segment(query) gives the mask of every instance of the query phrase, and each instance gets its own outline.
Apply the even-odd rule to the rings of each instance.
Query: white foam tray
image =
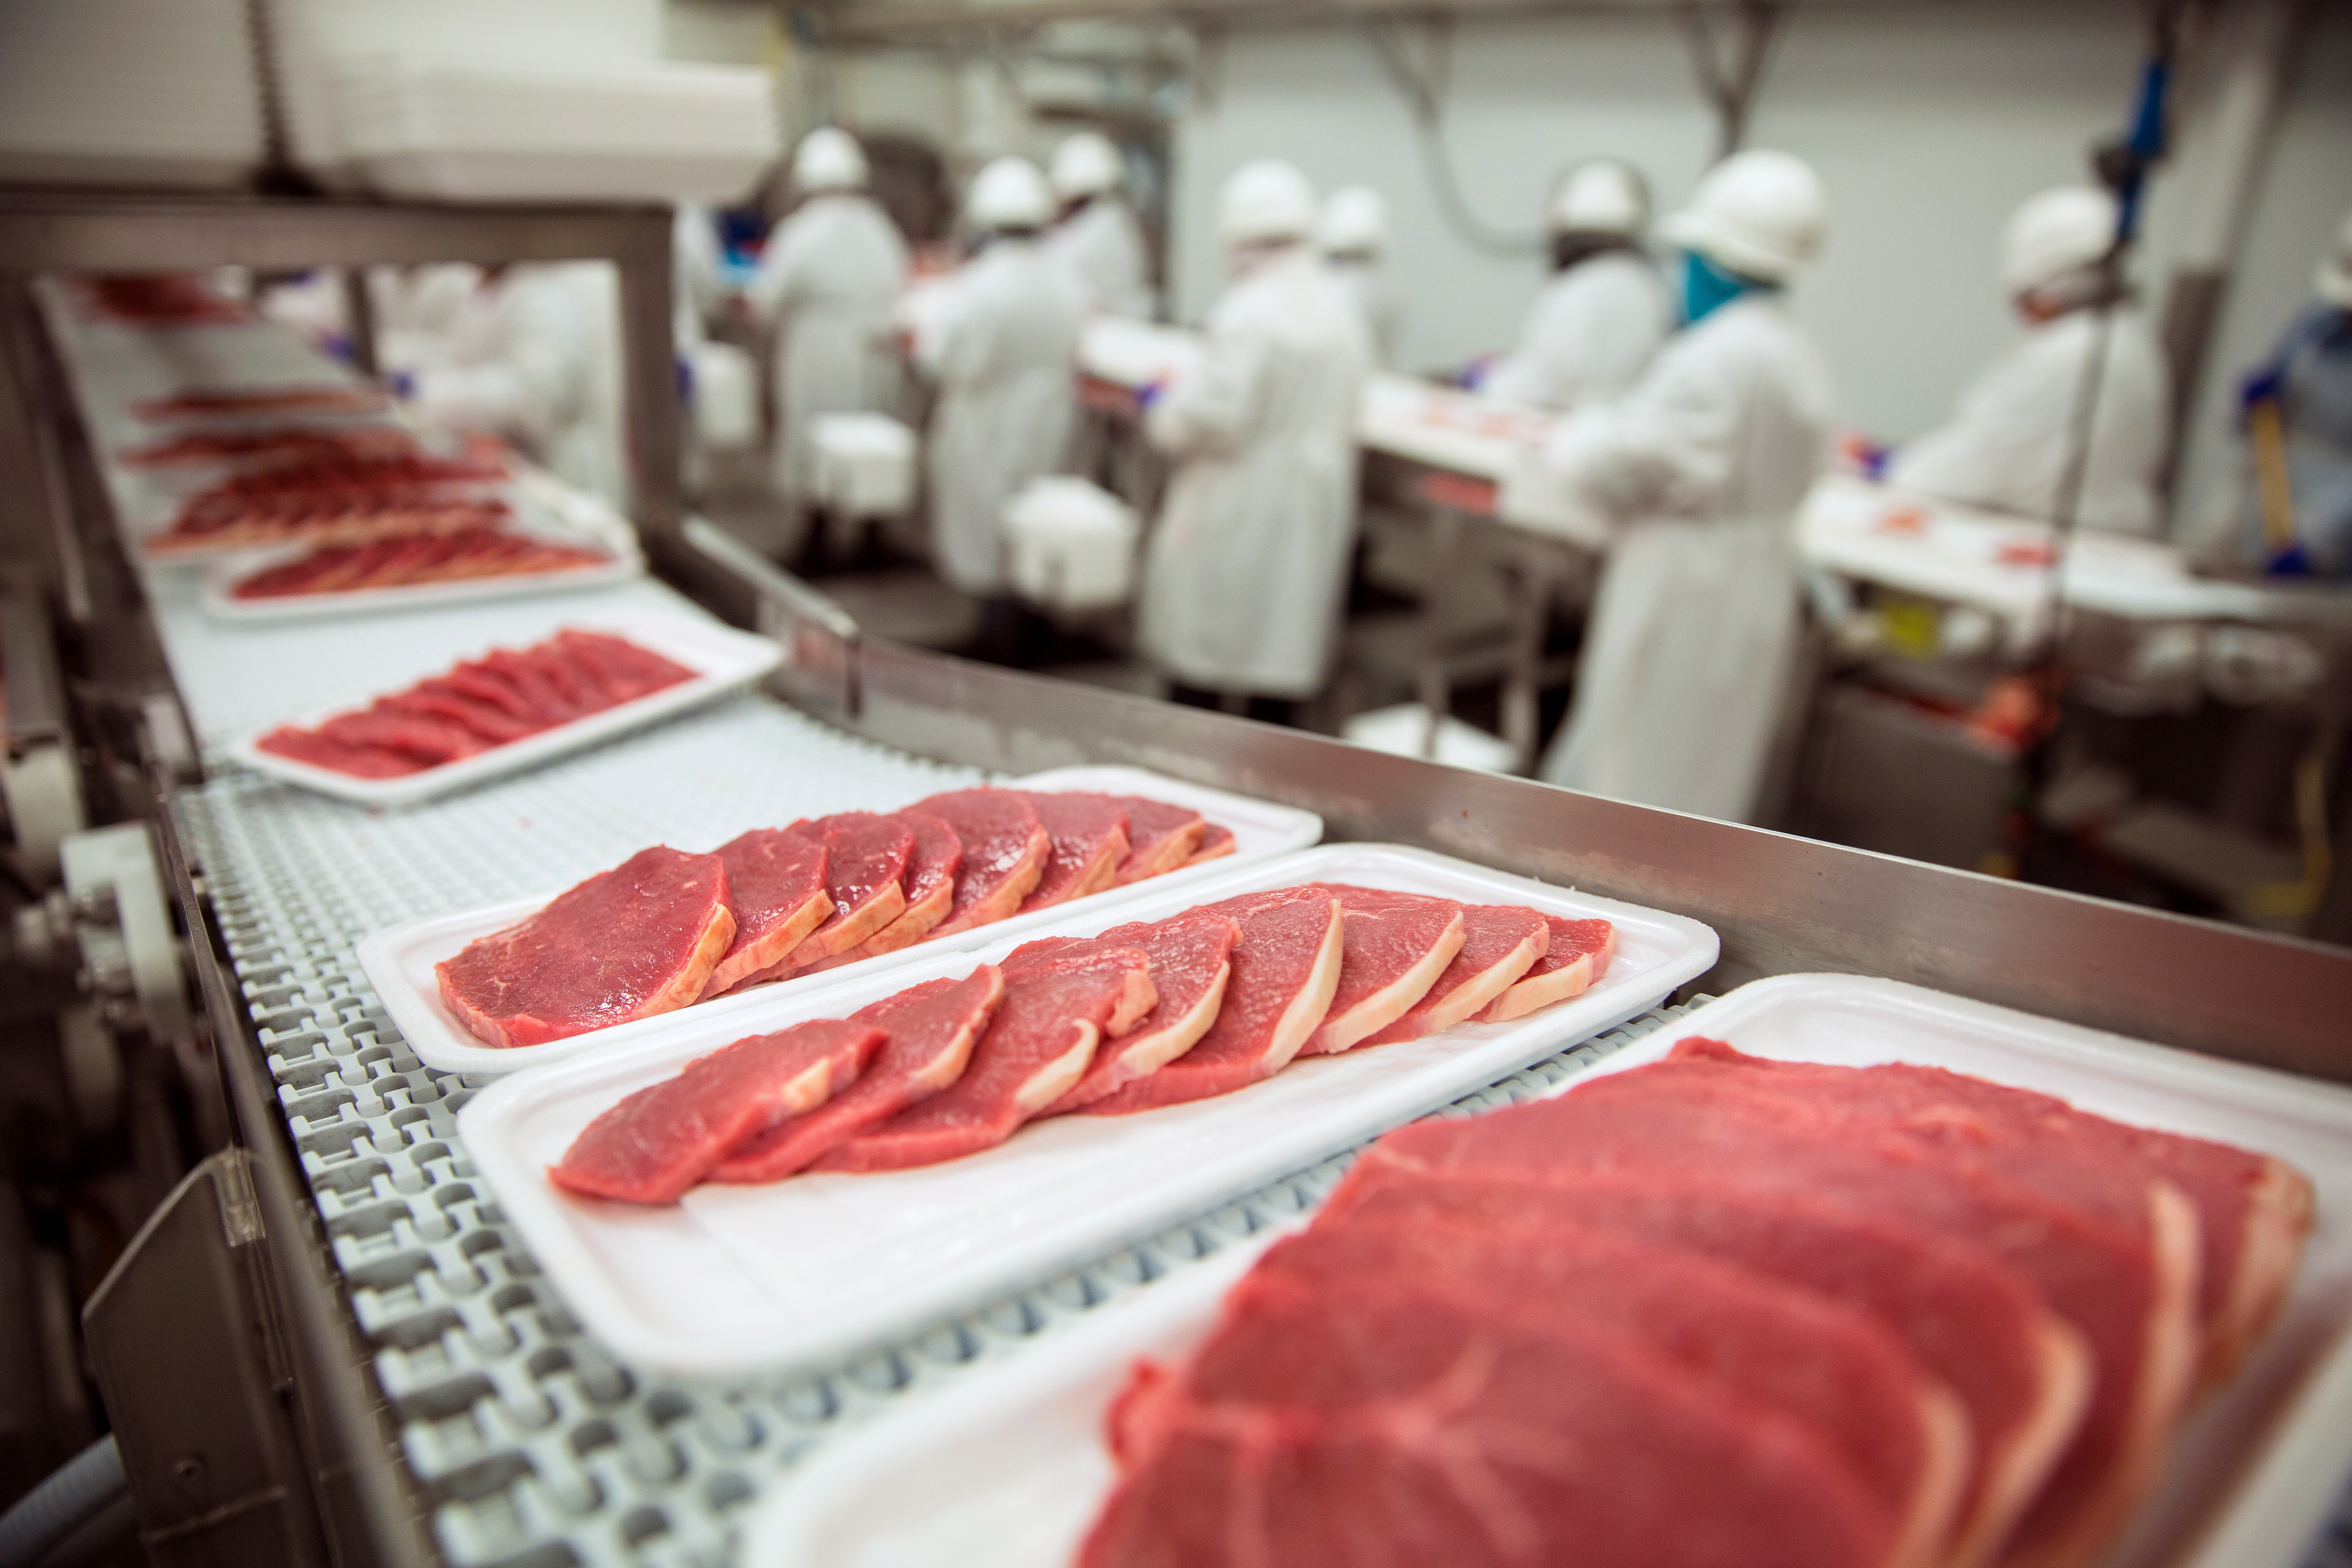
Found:
[[[514,924],[562,890],[558,889],[526,899],[407,923],[371,934],[357,950],[363,969],[411,1047],[427,1065],[447,1071],[501,1074],[640,1039],[668,1026],[675,1016],[666,1015],[537,1046],[500,1048],[482,1044],[459,1023],[439,997],[434,967],[478,938]],[[1090,911],[1222,877],[1238,866],[1310,847],[1321,838],[1322,820],[1312,813],[1122,766],[1069,767],[1003,783],[1008,787],[1144,795],[1193,809],[1234,831],[1237,844],[1233,856],[1095,896],[1078,905]],[[889,954],[701,1004],[691,1011],[702,1017],[732,1017],[776,996],[988,944],[1058,923],[1066,910],[1048,909]],[[912,797],[875,805],[887,811],[912,804]]]
[[[698,671],[695,679],[551,729],[417,773],[381,779],[354,777],[261,751],[257,733],[232,743],[228,752],[243,765],[293,784],[363,805],[391,807],[409,805],[533,767],[690,708],[760,679],[778,666],[782,648],[770,639],[687,616],[630,612],[609,612],[580,618],[577,629],[609,632]],[[326,709],[293,721],[306,727],[368,706],[379,692]]]
[[[1942,1067],[2062,1096],[2084,1110],[2264,1151],[2296,1164],[2317,1187],[2318,1221],[2298,1283],[2273,1332],[2233,1383],[2191,1417],[2175,1440],[2167,1472],[2103,1568],[2293,1568],[2341,1488],[2352,1433],[2352,1090],[2151,1046],[1894,982],[1840,975],[1790,975],[1750,984],[1564,1084],[1559,1091],[1656,1060],[1690,1035],[1717,1037],[1755,1056],[1859,1066],[1899,1060]],[[1217,1259],[1144,1289],[1086,1322],[924,1403],[899,1409],[779,1479],[748,1529],[746,1568],[1058,1568],[1069,1561],[1115,1476],[1102,1442],[1102,1415],[1136,1356],[1181,1356],[1197,1343],[1247,1258]]]
[[[846,1013],[927,979],[961,975],[1018,946],[1018,938],[795,994],[719,1019],[687,1011],[641,1043],[517,1075],[488,1087],[459,1112],[468,1154],[565,1300],[599,1338],[635,1365],[694,1376],[828,1363],[984,1303],[1126,1240],[1149,1234],[1454,1099],[1644,1009],[1715,963],[1716,933],[1687,918],[1593,898],[1415,849],[1345,844],[1305,851],[1154,897],[1074,907],[1048,931],[1081,936],[1255,889],[1335,879],[1615,921],[1620,947],[1608,974],[1585,995],[1506,1025],[1464,1025],[1431,1038],[1299,1061],[1274,1078],[1231,1095],[1126,1117],[1058,1117],[1027,1127],[998,1149],[931,1168],[880,1173],[803,1175],[761,1187],[701,1186],[673,1208],[648,1208],[576,1198],[555,1190],[544,1175],[587,1121],[620,1099],[747,1033]]]

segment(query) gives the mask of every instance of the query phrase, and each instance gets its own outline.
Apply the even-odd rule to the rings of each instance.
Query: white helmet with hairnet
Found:
[[[1246,163],[1227,178],[1221,191],[1218,212],[1218,237],[1227,246],[1304,239],[1314,230],[1317,216],[1316,197],[1310,182],[1294,164],[1280,159],[1264,159]]]
[[[2002,281],[2011,295],[2027,294],[2049,288],[2099,263],[2115,247],[2119,211],[2113,195],[2090,186],[2063,186],[2041,192],[2020,205],[2005,226],[2002,243]]]
[[[1702,255],[1727,271],[1769,283],[1782,282],[1818,253],[1826,224],[1826,198],[1818,176],[1804,161],[1783,152],[1759,149],[1738,153],[1717,163],[1704,176],[1686,206],[1668,219],[1664,233],[1672,243]]]
[[[1065,139],[1056,149],[1052,163],[1051,183],[1054,195],[1066,202],[1094,196],[1117,189],[1122,181],[1123,164],[1118,149],[1107,137],[1091,131],[1081,131]]]
[[[999,157],[983,167],[970,187],[964,214],[970,226],[977,230],[1033,229],[1042,227],[1053,216],[1053,199],[1043,174],[1029,160],[1016,156]]]
[[[1646,184],[1633,167],[1612,158],[1589,160],[1570,170],[1555,189],[1545,211],[1546,228],[1554,236],[1588,235],[1630,239],[1638,236],[1649,218]]]
[[[1368,186],[1351,184],[1334,191],[1325,200],[1315,235],[1318,249],[1327,256],[1377,253],[1387,245],[1386,205],[1379,192]]]
[[[867,162],[858,143],[848,132],[835,126],[827,125],[815,128],[803,136],[795,152],[792,170],[793,184],[803,194],[864,188],[868,179]]]
[[[2319,265],[2315,277],[2315,289],[2320,298],[2327,302],[2352,311],[2352,215],[2347,215],[2337,229],[2333,253]]]

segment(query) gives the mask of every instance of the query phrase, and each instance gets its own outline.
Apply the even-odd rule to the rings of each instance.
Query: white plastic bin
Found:
[[[856,519],[896,517],[910,510],[915,498],[917,442],[914,432],[901,422],[877,413],[822,415],[814,423],[815,469],[814,500],[840,516]]]
[[[1133,595],[1139,521],[1132,508],[1088,481],[1068,476],[1045,476],[1032,481],[1008,503],[1003,519],[1013,584],[1020,597],[1044,607],[1070,612],[1100,610],[1121,605]]]

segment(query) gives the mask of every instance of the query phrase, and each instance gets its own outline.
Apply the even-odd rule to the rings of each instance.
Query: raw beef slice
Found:
[[[942,936],[1002,921],[1016,911],[1042,877],[1052,839],[1029,802],[1016,792],[978,789],[942,794],[918,803],[914,808],[939,817],[951,827],[961,841],[962,856],[948,917],[929,934]]]
[[[1954,1390],[1966,1410],[1974,1444],[1947,1563],[1963,1568],[1989,1561],[2074,1436],[2088,1398],[2094,1369],[2082,1336],[2052,1313],[2029,1279],[1984,1247],[1843,1212],[1796,1194],[1748,1197],[1727,1193],[1698,1173],[1668,1179],[1580,1174],[1570,1183],[1419,1173],[1372,1158],[1363,1161],[1328,1204],[1318,1227],[1355,1223],[1486,1224],[1511,1232],[1567,1221],[1688,1249],[1873,1311],[1903,1340],[1920,1363]]]
[[[467,1029],[486,1043],[499,1047],[535,1045],[674,1010],[695,1002],[734,935],[724,863],[716,858],[656,846],[570,889],[524,921],[476,941],[436,968],[441,996]]]
[[[1344,940],[1341,907],[1327,889],[1309,886],[1243,895],[1197,910],[1229,914],[1243,928],[1230,955],[1231,972],[1216,1022],[1190,1050],[1150,1074],[1083,1108],[1087,1114],[1120,1114],[1216,1096],[1270,1077],[1287,1065],[1322,1021],[1338,984]]]
[[[1205,826],[1197,848],[1184,864],[1189,867],[1202,864],[1234,854],[1237,848],[1237,839],[1232,829],[1209,822]]]
[[[1481,1022],[1506,1022],[1580,994],[1604,976],[1615,951],[1616,932],[1612,923],[1602,920],[1572,920],[1546,915],[1550,936],[1545,952],[1519,980],[1475,1016]]]
[[[785,959],[829,914],[833,907],[826,879],[827,852],[821,841],[795,832],[755,828],[721,846],[714,852],[727,868],[730,902],[736,924],[732,942],[706,984],[703,995],[715,996]]]
[[[952,1085],[964,1071],[973,1047],[1001,1004],[1006,988],[999,967],[982,963],[965,978],[931,980],[857,1010],[850,1021],[883,1029],[888,1038],[856,1083],[813,1111],[774,1123],[735,1144],[711,1172],[710,1180],[753,1184],[779,1180],[800,1170],[854,1136]]]
[[[1130,1082],[1145,1078],[1191,1049],[1216,1021],[1231,970],[1230,954],[1242,931],[1239,923],[1222,910],[1197,910],[1156,922],[1125,924],[1102,932],[1098,941],[1144,951],[1149,960],[1157,1001],[1152,1010],[1118,1038],[1101,1043],[1085,1076],[1042,1114],[1059,1114],[1090,1104]]]
[[[1481,1012],[1516,984],[1547,951],[1550,929],[1544,915],[1523,906],[1470,906],[1465,912],[1469,935],[1458,954],[1421,1000],[1393,1023],[1371,1036],[1367,1043],[1376,1045],[1406,1041],[1438,1033]]]
[[[1198,811],[1140,796],[1107,796],[1127,815],[1129,851],[1116,869],[1115,884],[1124,886],[1181,868],[1197,853],[1207,826]]]
[[[1129,849],[1126,813],[1108,796],[1030,791],[1025,795],[1048,834],[1051,845],[1038,883],[1019,906],[1019,912],[1026,913],[1079,899],[1108,889]]]
[[[904,911],[903,877],[916,843],[910,830],[896,819],[869,813],[849,813],[795,823],[790,830],[818,840],[824,847],[827,889],[832,903],[832,913],[780,962],[762,972],[761,978],[781,978],[825,959],[854,949],[892,922]]]
[[[1462,949],[1466,934],[1464,906],[1453,900],[1347,885],[1324,885],[1341,905],[1344,930],[1340,974],[1325,1019],[1300,1051],[1301,1057],[1342,1052],[1392,1023],[1421,1000]]]
[[[1318,1568],[1519,1568],[1555,1563],[1603,1568],[1886,1568],[1894,1550],[1894,1523],[1848,1469],[1801,1426],[1622,1342],[1486,1317],[1454,1301],[1386,1280],[1364,1280],[1342,1300],[1269,1285],[1234,1308],[1185,1375],[1192,1395],[1166,1402],[1159,1438],[1118,1484],[1080,1552],[1080,1568],[1224,1568],[1235,1564],[1317,1564]]]
[[[777,1033],[748,1037],[689,1064],[680,1075],[635,1092],[601,1114],[583,1130],[549,1175],[556,1184],[582,1195],[651,1205],[672,1203],[709,1173],[732,1145],[781,1118],[799,1116],[823,1104],[856,1078],[886,1037],[881,1030],[866,1024],[827,1020],[798,1024]]]
[[[957,875],[963,857],[961,840],[948,822],[929,813],[909,810],[893,815],[913,836],[914,845],[901,885],[905,909],[898,918],[865,943],[859,951],[865,957],[898,951],[917,942],[946,920],[952,904]]]
[[[815,1163],[818,1170],[879,1171],[932,1164],[996,1146],[1082,1077],[1100,1040],[1124,1031],[1148,1012],[1155,1001],[1146,953],[1136,948],[1088,943],[1084,952],[1065,951],[1027,966],[1004,965],[1005,996],[961,1076],[950,1087],[831,1151]]]

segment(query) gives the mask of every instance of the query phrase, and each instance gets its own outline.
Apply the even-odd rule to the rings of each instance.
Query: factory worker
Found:
[[[481,294],[454,341],[442,345],[437,360],[395,376],[395,386],[408,396],[412,412],[425,424],[452,432],[499,435],[562,479],[625,508],[628,479],[622,417],[617,279],[612,266],[599,262],[509,265],[483,274]]]
[[[2137,535],[2152,534],[2160,523],[2158,486],[2165,456],[2169,402],[2168,373],[2158,345],[2106,261],[2117,237],[2117,207],[2111,195],[2091,187],[2059,187],[2030,198],[2011,217],[2004,233],[2002,280],[2025,327],[2024,340],[1967,388],[1950,422],[1899,449],[1886,471],[1890,482],[1925,495],[2054,521],[2077,434],[2078,413],[2095,346],[2104,333],[2106,347],[2074,521],[2082,529]]]
[[[1053,216],[1053,201],[1043,174],[1026,159],[1005,156],[984,166],[969,192],[965,217],[979,251],[952,279],[939,329],[923,353],[923,368],[939,382],[940,394],[930,429],[929,457],[935,560],[943,577],[964,592],[996,599],[1006,593],[1002,521],[1007,501],[1029,481],[1054,469],[1068,442],[1076,414],[1074,364],[1082,310],[1075,283],[1042,254],[1037,238]],[[994,621],[1018,616],[1009,601],[992,608]]]
[[[1087,310],[1146,319],[1151,314],[1143,235],[1135,214],[1120,192],[1125,174],[1119,152],[1108,139],[1094,132],[1079,132],[1066,139],[1055,151],[1051,168],[1052,191],[1061,205],[1061,217],[1044,243],[1046,255],[1077,281]]]
[[[2248,555],[2280,571],[2338,577],[2352,575],[2352,216],[2347,216],[2337,233],[2333,252],[2316,269],[2316,299],[2291,321],[2271,355],[2243,384],[2241,399],[2255,462],[2240,516]],[[2264,469],[2286,482],[2264,498]],[[2265,511],[2283,511],[2265,528]]]
[[[775,384],[780,422],[773,458],[773,488],[788,508],[798,509],[813,489],[814,422],[824,413],[897,412],[900,389],[899,361],[893,342],[893,310],[909,268],[907,246],[890,219],[866,192],[868,164],[858,144],[846,132],[826,125],[808,132],[796,149],[791,173],[802,201],[772,230],[745,297],[756,315],[774,325]]]
[[[1535,407],[1564,412],[1624,393],[1638,381],[1675,326],[1675,310],[1668,289],[1640,245],[1648,213],[1647,189],[1637,172],[1616,160],[1596,159],[1573,168],[1557,188],[1545,214],[1555,272],[1530,313],[1517,350],[1476,384],[1480,392]]]
[[[1358,184],[1335,190],[1325,201],[1316,232],[1316,245],[1326,264],[1353,299],[1365,318],[1379,365],[1394,363],[1402,325],[1402,308],[1381,266],[1388,237],[1385,204],[1378,191]]]
[[[1784,152],[1743,151],[1713,168],[1666,233],[1683,249],[1686,325],[1624,398],[1583,408],[1559,425],[1544,456],[1572,493],[1616,531],[1588,626],[1570,722],[1542,763],[1546,781],[1622,799],[1729,820],[1748,820],[1758,805],[1799,634],[1791,517],[1832,454],[1832,387],[1825,361],[1784,296],[1784,285],[1818,251],[1826,216],[1822,189],[1810,166]]]
[[[1139,634],[1146,655],[1171,681],[1177,700],[1213,705],[1222,694],[1247,694],[1254,716],[1282,721],[1323,684],[1343,603],[1353,537],[1357,459],[1352,423],[1372,356],[1369,334],[1355,306],[1314,254],[1309,240],[1318,216],[1312,186],[1293,164],[1270,159],[1247,164],[1227,179],[1218,202],[1218,237],[1227,253],[1231,280],[1208,318],[1202,363],[1155,397],[1146,389],[1145,437],[1176,464],[1147,559]]]

